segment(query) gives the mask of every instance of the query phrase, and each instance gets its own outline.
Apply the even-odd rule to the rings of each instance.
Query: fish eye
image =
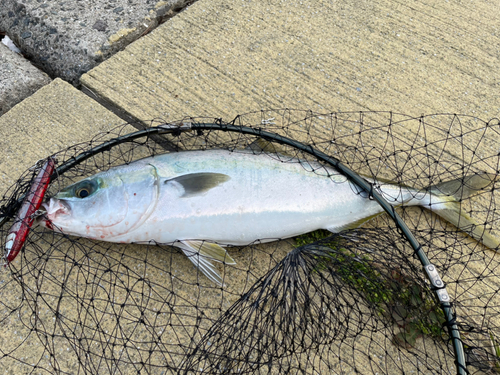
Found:
[[[97,187],[95,182],[91,180],[86,180],[88,181],[83,181],[77,185],[74,189],[75,195],[78,198],[85,198],[91,195],[96,191],[96,187]]]
[[[90,191],[89,190],[85,188],[81,188],[76,192],[76,196],[79,198],[84,198],[90,195]]]

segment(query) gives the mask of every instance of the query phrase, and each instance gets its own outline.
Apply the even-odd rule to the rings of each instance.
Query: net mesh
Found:
[[[0,366],[13,373],[90,374],[186,374],[207,373],[277,374],[281,373],[330,374],[456,374],[458,370],[447,326],[453,323],[459,327],[469,374],[500,372],[500,280],[497,276],[500,256],[427,209],[404,205],[397,210],[446,284],[456,319],[448,323],[413,249],[387,214],[378,216],[358,228],[335,234],[322,230],[294,237],[227,249],[236,265],[216,264],[224,283],[222,287],[208,280],[177,248],[167,245],[117,244],[64,235],[39,227],[32,229],[21,253],[0,276]],[[447,114],[413,117],[391,113],[369,112],[320,114],[296,110],[270,110],[240,115],[229,124],[252,127],[288,137],[334,157],[365,178],[393,182],[401,187],[396,194],[380,191],[388,202],[409,192],[415,196],[444,181],[458,180],[479,172],[499,174],[499,121]],[[95,173],[145,157],[182,150],[251,149],[287,163],[300,163],[308,172],[330,177],[325,163],[292,147],[270,143],[260,150],[253,148],[258,137],[225,130],[222,119],[190,118],[191,123],[219,123],[221,130],[203,130],[148,136],[107,148],[59,175],[50,186],[46,196],[53,196],[61,189]],[[460,210],[499,237],[499,184],[496,180],[484,191],[460,202]],[[3,218],[7,221],[0,230],[2,248],[23,196],[38,172],[28,169],[4,195],[0,203]],[[124,135],[124,126],[54,154],[60,165],[111,139]],[[352,193],[369,195],[351,184]],[[151,127],[163,122],[152,121]]]

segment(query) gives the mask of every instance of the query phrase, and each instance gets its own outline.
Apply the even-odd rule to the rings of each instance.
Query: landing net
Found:
[[[432,284],[407,236],[388,214],[379,215],[358,228],[335,234],[322,230],[295,237],[227,249],[236,265],[215,264],[225,284],[221,287],[205,277],[179,249],[168,245],[117,244],[64,235],[39,227],[32,228],[19,255],[0,276],[0,367],[13,373],[84,374],[282,374],[352,374],[491,374],[500,372],[500,255],[473,239],[474,225],[459,229],[428,210],[403,204],[397,211],[444,284],[440,288]],[[129,137],[126,125],[54,154],[58,168],[46,193],[47,198],[75,182],[109,168],[167,152],[219,149],[263,153],[284,163],[299,163],[312,174],[328,175],[329,164],[314,155],[324,154],[337,160],[367,181],[380,181],[368,192],[349,182],[353,192],[371,200],[378,191],[387,202],[411,191],[416,197],[445,181],[458,180],[457,190],[465,192],[471,176],[487,173],[491,176],[499,175],[499,120],[485,121],[470,116],[443,114],[415,117],[385,112],[361,112],[320,114],[296,110],[272,110],[246,114],[230,120],[193,118],[174,123],[154,120],[149,126],[160,129]],[[458,209],[495,238],[499,238],[499,181],[493,180],[483,191],[460,200]],[[37,167],[25,172],[2,197],[0,238],[2,249],[21,204],[38,173]],[[400,187],[397,193],[385,194],[379,185],[392,181]],[[279,141],[280,137],[294,140],[300,148]],[[449,301],[438,300],[439,291],[446,291]],[[273,139],[259,137],[263,132],[276,135]],[[457,341],[464,357],[457,359]],[[243,128],[255,129],[254,134],[244,133]],[[443,309],[443,304],[449,307],[450,317]]]

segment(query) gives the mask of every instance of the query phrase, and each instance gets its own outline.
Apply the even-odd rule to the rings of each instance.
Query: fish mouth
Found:
[[[66,216],[70,215],[71,211],[69,206],[65,201],[54,198],[49,198],[51,199],[47,202],[42,203],[41,207],[35,214],[37,220],[41,220],[46,219],[52,221],[61,217],[62,216]]]
[[[63,201],[54,198],[50,198],[50,200],[43,203],[40,207],[32,216],[34,220],[34,226],[42,226],[52,230],[54,230],[53,221],[62,217],[70,215],[70,208],[68,204]]]

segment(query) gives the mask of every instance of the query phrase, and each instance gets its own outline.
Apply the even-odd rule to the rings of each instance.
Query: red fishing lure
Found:
[[[23,246],[34,220],[34,215],[41,205],[46,191],[50,182],[50,178],[55,168],[55,160],[52,158],[48,158],[41,169],[30,188],[19,210],[14,223],[10,229],[6,238],[5,253],[4,257],[9,265],[14,260]]]

